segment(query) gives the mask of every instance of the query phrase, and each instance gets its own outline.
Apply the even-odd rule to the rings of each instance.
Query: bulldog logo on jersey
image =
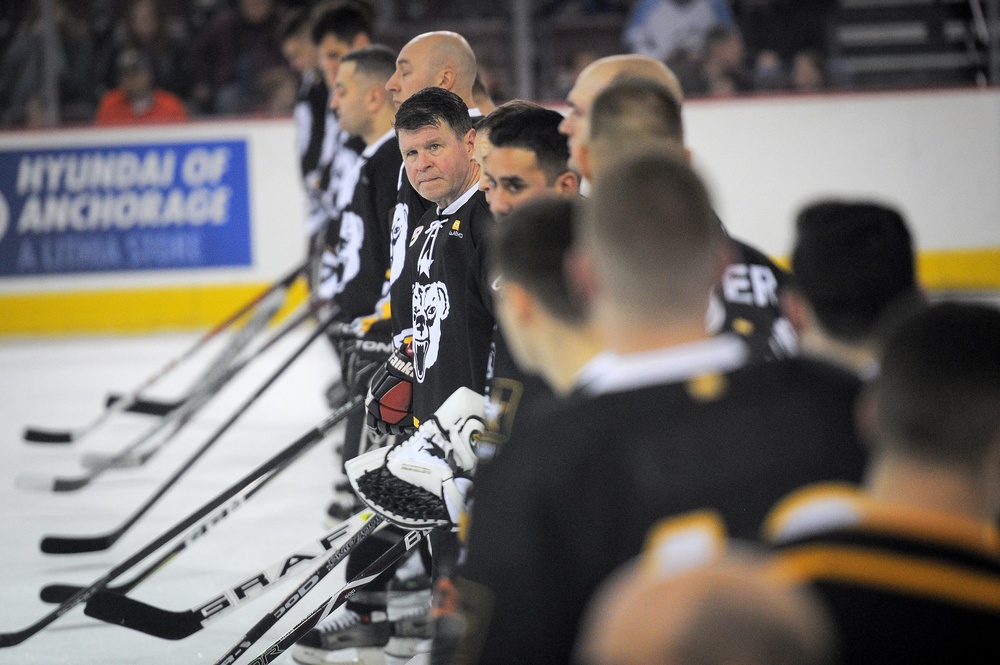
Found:
[[[437,360],[440,347],[442,321],[447,318],[450,312],[450,303],[448,291],[442,282],[435,282],[427,285],[416,283],[413,287],[412,307],[413,319],[413,335],[412,344],[414,373],[418,382],[423,383],[427,371]]]

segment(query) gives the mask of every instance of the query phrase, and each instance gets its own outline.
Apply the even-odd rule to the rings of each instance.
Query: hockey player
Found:
[[[485,118],[477,131],[477,158],[481,168],[480,188],[485,190],[494,217],[502,225],[514,209],[533,199],[546,194],[574,198],[578,195],[578,175],[568,168],[568,150],[565,139],[557,130],[562,117],[559,113],[530,102],[518,100],[503,105]],[[509,433],[519,408],[542,394],[551,392],[544,381],[530,369],[526,372],[516,363],[507,346],[505,333],[495,327],[487,378],[488,388],[487,410],[489,429],[480,440],[478,449],[482,460],[490,458]],[[489,273],[485,254],[490,243],[486,243],[477,257],[476,272],[483,275],[469,284],[471,290],[477,290],[481,284],[489,284],[490,292],[475,299],[486,307],[486,311],[473,314],[494,321],[496,305],[503,278]]]
[[[811,584],[828,604],[842,638],[842,662],[848,665],[900,662],[944,663],[954,661],[956,650],[970,654],[975,662],[988,663],[1000,660],[1000,540],[1000,372],[1000,312],[993,307],[944,303],[919,310],[892,332],[881,356],[881,369],[862,403],[860,419],[870,431],[872,457],[862,491],[834,486],[806,487],[782,501],[768,520],[767,531],[783,571]]]
[[[914,254],[910,232],[901,214],[889,206],[866,201],[818,200],[800,210],[795,223],[796,234],[792,255],[793,284],[782,295],[783,310],[797,332],[803,353],[819,356],[848,368],[865,380],[877,375],[877,359],[886,328],[905,311],[922,304],[924,299],[917,285]]]
[[[590,314],[612,356],[602,364],[598,375],[563,406],[519,428],[490,467],[491,482],[514,489],[491,501],[477,491],[459,589],[471,632],[463,655],[470,663],[568,662],[582,611],[591,593],[608,574],[640,552],[649,530],[661,519],[693,511],[739,538],[753,538],[774,499],[812,480],[859,480],[865,456],[854,434],[852,407],[860,385],[856,378],[827,365],[799,359],[749,365],[746,344],[736,335],[709,335],[703,323],[708,296],[722,269],[725,243],[703,184],[688,166],[667,152],[627,159],[597,180],[593,197],[575,235],[574,280],[589,298]]]
[[[408,336],[413,327],[411,316],[411,293],[408,285],[398,283],[403,268],[409,240],[416,231],[421,217],[433,205],[420,194],[401,168],[399,174],[398,202],[393,217],[389,297],[381,302],[375,316],[391,315],[394,344],[398,350],[375,376],[381,391],[368,400],[368,425],[378,433],[409,434],[415,429],[410,401],[412,378],[410,359],[403,350],[409,342]],[[475,55],[465,38],[453,32],[439,31],[419,35],[406,44],[398,55],[394,75],[385,86],[397,108],[415,93],[428,87],[435,87],[449,91],[458,96],[467,107],[469,116],[477,120],[482,114],[474,105],[473,87],[477,71]]]
[[[357,174],[348,179],[355,183],[350,201],[337,219],[328,225],[326,249],[322,256],[321,281],[317,290],[320,297],[331,301],[338,313],[333,333],[339,353],[343,384],[351,394],[365,394],[372,372],[392,351],[388,322],[366,328],[362,339],[355,320],[371,313],[381,296],[386,273],[389,269],[390,221],[397,196],[396,170],[402,162],[392,125],[394,109],[383,86],[394,70],[395,53],[387,47],[375,45],[348,52],[341,61],[331,105],[337,112],[344,130],[364,141],[365,147],[359,159]],[[370,441],[363,412],[348,417],[342,459],[349,459],[371,445],[381,445],[381,441]],[[335,524],[345,520],[360,507],[345,480],[339,486],[328,512]]]
[[[575,124],[570,142],[577,145],[576,156],[584,176],[596,180],[602,171],[636,146],[658,145],[690,160],[690,153],[685,146],[681,110],[677,97],[669,86],[646,76],[633,76],[627,68],[592,97],[582,123]],[[711,332],[734,332],[747,340],[754,360],[767,360],[794,354],[797,349],[794,329],[784,317],[780,305],[780,292],[789,283],[789,275],[760,251],[726,234],[730,258],[706,314],[706,325]],[[587,68],[579,78],[585,82],[595,76]],[[621,65],[630,61],[611,59],[611,63]],[[599,72],[606,70],[599,61],[594,64]],[[583,137],[577,134],[583,124]]]
[[[309,276],[311,288],[315,288],[319,269],[319,258],[325,243],[325,231],[328,220],[337,218],[340,210],[348,202],[352,184],[341,187],[341,181],[347,174],[355,172],[358,155],[364,147],[360,140],[343,131],[333,109],[327,114],[324,132],[324,145],[321,156],[322,170],[309,178],[307,184],[310,194],[309,253]],[[312,23],[311,36],[317,50],[319,63],[327,87],[331,94],[336,82],[341,58],[350,50],[368,45],[371,41],[372,30],[371,17],[359,7],[351,3],[321,11]]]
[[[481,411],[492,322],[482,330],[470,329],[468,280],[473,256],[492,223],[484,195],[478,189],[479,171],[471,156],[475,133],[467,107],[457,95],[436,86],[412,94],[396,111],[395,126],[407,179],[420,195],[436,205],[424,215],[409,240],[403,270],[397,281],[410,295],[412,330],[399,332],[412,340],[412,359],[397,351],[393,356],[411,365],[413,417],[422,421],[429,418],[458,388],[473,389]],[[318,627],[309,641],[313,652],[325,662],[344,662],[348,646],[373,650],[384,647],[386,659],[406,656],[419,647],[411,641],[420,632],[411,625],[403,634],[391,613],[393,590],[390,586],[387,613],[370,606],[367,613],[355,612],[354,623],[333,621]],[[378,391],[378,373],[372,381],[372,391]]]

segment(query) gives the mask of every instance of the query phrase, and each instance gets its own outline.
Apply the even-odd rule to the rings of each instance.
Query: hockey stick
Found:
[[[290,331],[299,325],[311,315],[310,307],[284,325],[264,344],[252,354],[212,379],[210,383],[202,384],[184,403],[182,407],[170,413],[122,450],[107,458],[89,457],[92,464],[87,473],[72,478],[60,477],[51,478],[28,475],[21,476],[16,479],[17,485],[23,489],[60,492],[76,491],[84,487],[109,469],[144,464],[182,429],[199,410],[230,380],[249,363],[259,356]],[[169,425],[174,425],[173,429],[155,446],[136,456],[135,450]],[[134,458],[135,464],[130,463],[129,458]]]
[[[301,273],[304,266],[300,266],[253,298],[236,312],[202,336],[197,342],[180,356],[172,360],[130,393],[108,403],[104,412],[95,420],[86,426],[73,430],[56,431],[30,427],[25,429],[23,436],[26,441],[36,443],[71,443],[78,440],[100,426],[113,414],[130,410],[133,405],[140,406],[142,398],[138,394],[150,387],[183,362],[194,355],[208,342],[236,322],[273,293],[282,290],[287,290]]]
[[[360,542],[356,537],[374,514],[370,509],[351,517],[317,540],[282,558],[267,568],[248,577],[192,609],[181,611],[170,611],[149,605],[108,589],[97,592],[87,603],[85,612],[88,616],[164,639],[177,640],[188,637],[245,602],[257,597],[294,572],[299,572],[298,565],[325,555],[337,546],[337,552],[329,555],[341,560]],[[320,551],[315,551],[318,543]]]
[[[98,536],[83,537],[61,536],[45,536],[40,545],[42,552],[53,554],[60,554],[90,552],[108,549],[160,499],[229,429],[291,365],[295,361],[300,357],[316,338],[323,334],[325,328],[332,319],[332,316],[320,324],[282,365],[274,371],[268,379],[195,451],[153,495],[120,526],[109,533]]]
[[[329,598],[320,606],[249,663],[249,665],[262,665],[272,662],[304,637],[312,629],[343,604],[361,588],[380,575],[426,537],[429,531],[408,531],[402,540],[397,542],[339,590],[337,594]],[[231,665],[235,660],[234,656],[221,661],[215,665]]]
[[[270,629],[292,608],[327,575],[337,566],[344,557],[337,556],[340,550],[324,560],[321,565],[314,569],[308,578],[303,582],[277,606],[250,628],[224,656],[217,661],[215,665],[234,662]],[[377,514],[368,520],[364,528],[355,535],[348,544],[356,545],[376,531],[388,525],[384,518]]]
[[[36,634],[79,604],[87,601],[99,590],[186,530],[189,531],[160,562],[164,563],[206,533],[217,523],[245,502],[279,473],[325,437],[329,431],[363,403],[363,397],[359,395],[329,415],[326,419],[191,514],[186,517],[127,559],[86,587],[82,588],[49,613],[23,629],[0,634],[0,648],[17,645]]]
[[[183,403],[183,399],[179,400],[168,401],[136,396],[122,410],[131,413],[137,413],[146,415],[163,416],[179,407]],[[129,395],[123,395],[116,393],[111,393],[106,396],[105,407],[110,408],[120,401],[130,399]]]

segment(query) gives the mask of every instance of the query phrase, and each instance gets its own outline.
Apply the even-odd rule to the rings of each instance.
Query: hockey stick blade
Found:
[[[178,408],[183,404],[184,400],[166,401],[140,397],[130,399],[129,396],[113,393],[106,397],[105,405],[108,409],[124,399],[129,400],[129,404],[123,408],[128,412],[148,415],[163,416]]]
[[[250,576],[192,609],[180,611],[170,611],[144,603],[117,592],[111,588],[99,591],[88,601],[85,611],[87,615],[105,622],[125,627],[163,639],[179,640],[199,631],[215,620],[271,589],[280,581],[300,570],[299,565],[326,555],[336,546],[340,549],[334,554],[336,563],[344,559],[356,546],[360,539],[353,537],[363,530],[374,513],[368,509],[350,518],[315,542],[283,558],[269,567]],[[317,543],[322,552],[315,551]]]
[[[323,439],[330,430],[363,403],[363,397],[357,396],[341,409],[332,413],[321,423],[273,456],[206,504],[177,523],[130,557],[113,568],[88,586],[81,589],[50,612],[22,629],[0,633],[0,648],[5,648],[19,644],[33,636],[80,604],[85,602],[99,590],[186,530],[188,534],[182,539],[157,563],[158,567],[205,533],[216,523],[244,502],[278,473],[297,459],[307,450]]]
[[[109,455],[98,453],[85,453],[81,458],[81,466],[88,470],[105,469],[121,469],[136,468],[144,465],[155,452],[156,448],[139,454],[117,455]]]
[[[275,381],[282,375],[323,332],[328,319],[323,325],[318,326],[298,348],[227,420],[224,424],[160,486],[158,490],[121,525],[111,532],[94,537],[53,536],[44,538],[41,544],[43,553],[62,554],[89,552],[109,548],[196,463]],[[128,460],[134,457],[137,465],[142,466],[160,447],[154,447],[137,456],[106,458],[98,458],[96,468],[107,468],[114,462]],[[79,541],[79,549],[74,546],[73,541]]]
[[[90,481],[89,477],[75,478],[59,478],[45,477],[32,474],[25,474],[15,478],[15,484],[19,489],[40,492],[60,492],[73,491],[82,488]]]
[[[23,437],[25,441],[33,443],[64,444],[72,443],[74,440],[73,433],[66,431],[50,431],[29,427],[24,430]]]
[[[238,602],[249,598],[248,588],[252,589],[263,580],[267,580],[269,586],[287,575],[300,563],[316,557],[312,554],[302,554],[317,545],[325,552],[337,546],[340,541],[361,526],[371,515],[371,510],[365,510],[338,525],[312,543],[301,548],[265,570],[252,576],[242,583],[231,588],[222,596],[230,596]],[[48,603],[62,603],[83,588],[77,585],[61,584],[50,584],[40,590],[39,596],[42,601]],[[119,585],[106,587],[101,593],[106,592],[120,598],[122,605],[130,608],[135,604],[141,603],[124,595],[138,584],[144,577],[140,575],[138,581],[132,581]],[[202,604],[202,608],[220,604],[217,598]],[[171,612],[154,608],[152,609],[174,615],[187,614],[184,612]],[[118,623],[117,617],[112,621],[109,613],[102,620]],[[62,543],[67,544],[71,539],[63,538],[55,538]],[[43,552],[49,546],[43,541]],[[130,611],[124,608],[118,613]],[[70,552],[80,551],[74,547]],[[104,540],[112,536],[103,536]],[[215,618],[214,611],[211,618]]]

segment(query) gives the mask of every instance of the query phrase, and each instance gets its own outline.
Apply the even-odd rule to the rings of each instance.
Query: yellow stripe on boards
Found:
[[[0,294],[0,335],[32,336],[39,335],[117,333],[142,333],[164,330],[205,329],[220,323],[267,288],[268,284],[233,284],[166,287],[145,289],[13,294]],[[292,287],[279,315],[281,319],[306,298],[307,290],[303,280],[298,280]]]
[[[974,291],[983,290],[1000,291],[1000,247],[995,248],[920,251],[917,256],[918,283],[930,291]],[[783,268],[790,271],[790,257],[783,256],[772,259]]]

